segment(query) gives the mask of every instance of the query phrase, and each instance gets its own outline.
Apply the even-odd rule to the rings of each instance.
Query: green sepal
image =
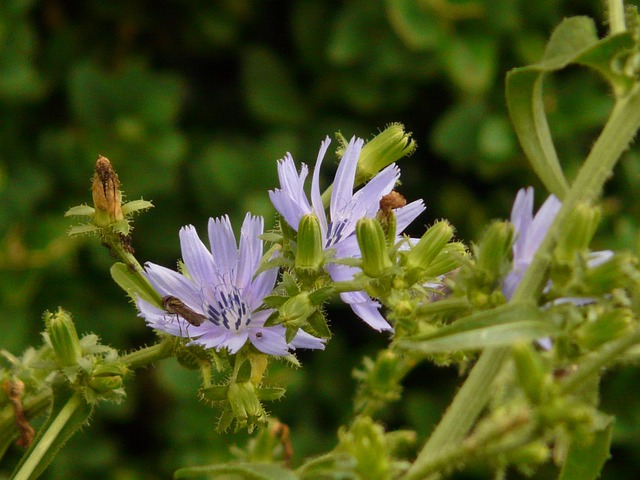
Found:
[[[308,318],[308,324],[313,330],[312,334],[319,337],[324,338],[331,338],[331,332],[329,328],[326,320],[324,316],[321,312],[317,311]]]
[[[547,321],[536,306],[528,302],[522,303],[516,302],[501,306],[491,310],[478,312],[463,318],[450,325],[441,328],[434,332],[419,335],[399,341],[396,345],[401,349],[423,353],[451,352],[465,350],[477,350],[486,348],[510,345],[517,341],[535,340],[547,336],[553,336],[558,333],[558,328]]]
[[[77,236],[81,235],[99,233],[102,229],[94,225],[88,224],[79,225],[70,227],[68,231],[68,236]]]
[[[128,215],[150,209],[155,206],[149,201],[141,199],[138,200],[134,200],[126,203],[122,205],[122,212],[125,216]]]
[[[584,438],[578,438],[574,437],[571,442],[561,471],[558,480],[594,480],[598,478],[605,463],[610,456],[610,447],[612,439],[612,421],[606,427],[593,433],[593,437],[586,443]]]
[[[200,393],[202,398],[208,401],[215,402],[219,402],[226,401],[227,397],[228,385],[218,385],[200,389]]]
[[[262,387],[256,389],[256,395],[259,400],[264,401],[273,401],[278,400],[284,396],[286,392],[286,389],[281,387]]]
[[[64,383],[54,386],[53,397],[53,405],[46,423],[42,426],[33,442],[16,467],[10,479],[30,480],[39,477],[51,462],[62,447],[72,435],[88,422],[92,412],[92,406],[84,400],[81,393],[72,389]]]
[[[140,298],[150,303],[159,308],[162,308],[160,295],[146,282],[137,274],[130,269],[125,263],[117,262],[110,267],[110,272],[113,279],[127,294],[135,303]]]
[[[299,478],[294,472],[274,464],[268,463],[242,462],[244,463],[230,463],[226,464],[194,467],[190,467],[177,470],[174,474],[173,479],[198,478],[204,478],[231,477],[249,480],[298,480]]]
[[[74,216],[93,216],[95,212],[94,208],[88,205],[84,204],[85,205],[78,205],[70,208],[64,215],[65,217]]]

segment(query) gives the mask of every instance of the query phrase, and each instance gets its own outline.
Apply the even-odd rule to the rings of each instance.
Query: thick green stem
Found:
[[[564,201],[562,207],[512,298],[512,301],[535,300],[542,288],[551,259],[551,253],[560,236],[564,233],[563,227],[577,204],[595,200],[600,194],[605,182],[610,176],[620,156],[628,146],[640,125],[640,86],[636,85],[627,97],[618,99],[607,123],[585,162]],[[492,382],[509,356],[509,348],[487,349],[482,354],[442,419],[404,478],[416,480],[423,477],[421,472],[430,461],[446,448],[459,444],[469,431],[484,408],[492,392],[491,387]]]
[[[131,369],[134,369],[146,366],[150,364],[168,357],[172,355],[173,345],[171,341],[166,340],[149,347],[145,347],[141,349],[128,354],[121,357],[120,360]]]
[[[608,16],[610,31],[610,35],[618,34],[626,31],[624,4],[623,0],[607,0],[608,6]]]
[[[20,469],[13,478],[15,480],[29,479],[34,470],[38,467],[42,459],[47,453],[57,437],[78,408],[81,407],[84,401],[80,392],[76,392],[69,400],[49,426],[45,433]]]

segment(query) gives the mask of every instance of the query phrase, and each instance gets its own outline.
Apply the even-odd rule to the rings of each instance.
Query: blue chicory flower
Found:
[[[170,313],[142,299],[138,299],[137,304],[140,314],[150,327],[177,336],[191,338],[190,344],[197,344],[207,348],[225,349],[234,354],[249,341],[256,349],[267,354],[284,356],[288,354],[290,349],[300,348],[323,349],[325,342],[300,330],[291,343],[287,344],[285,338],[285,328],[280,325],[265,327],[264,323],[272,312],[271,308],[259,310],[265,296],[272,292],[277,278],[278,269],[269,269],[256,275],[263,255],[263,242],[259,237],[263,232],[263,219],[247,214],[243,224],[238,248],[228,216],[209,220],[208,229],[210,244],[210,252],[200,239],[194,227],[190,225],[182,228],[179,233],[183,260],[186,272],[182,274],[152,263],[145,264],[145,273],[150,282],[162,297],[171,296],[176,298],[203,320],[198,327],[174,312]]]
[[[322,143],[313,173],[309,200],[303,186],[308,173],[308,166],[303,163],[298,173],[292,156],[288,154],[278,162],[278,173],[281,187],[269,192],[272,203],[283,218],[296,231],[301,218],[304,214],[314,214],[318,217],[321,227],[324,250],[333,250],[335,259],[359,257],[360,253],[355,234],[356,221],[364,217],[375,217],[382,197],[391,192],[400,176],[399,168],[394,164],[388,166],[376,175],[358,191],[353,192],[357,166],[364,141],[355,137],[351,139],[345,150],[336,172],[329,207],[329,218],[325,213],[320,190],[320,171],[322,162],[330,143],[328,136]],[[389,324],[379,312],[380,304],[363,291],[342,293],[341,297],[359,317],[376,330],[393,330]],[[425,208],[422,200],[417,200],[395,210],[397,222],[397,233],[400,234]],[[332,263],[324,266],[334,281],[347,281],[352,279],[359,269],[354,267]]]

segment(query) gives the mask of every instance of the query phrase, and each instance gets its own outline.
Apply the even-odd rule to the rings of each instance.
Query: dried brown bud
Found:
[[[124,217],[121,206],[121,193],[119,189],[120,182],[109,160],[105,157],[99,156],[96,164],[92,187],[92,193],[94,205],[96,212],[94,221],[99,227],[104,227],[122,220]]]
[[[388,213],[390,210],[399,208],[404,207],[407,203],[406,199],[402,195],[396,191],[392,191],[388,194],[383,196],[380,201],[380,210],[383,212]]]

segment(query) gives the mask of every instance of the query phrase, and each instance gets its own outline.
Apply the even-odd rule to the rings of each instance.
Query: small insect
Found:
[[[164,296],[162,299],[162,307],[169,313],[178,315],[185,319],[190,324],[196,327],[200,326],[207,319],[204,315],[196,312],[186,305],[179,299],[173,296]]]

